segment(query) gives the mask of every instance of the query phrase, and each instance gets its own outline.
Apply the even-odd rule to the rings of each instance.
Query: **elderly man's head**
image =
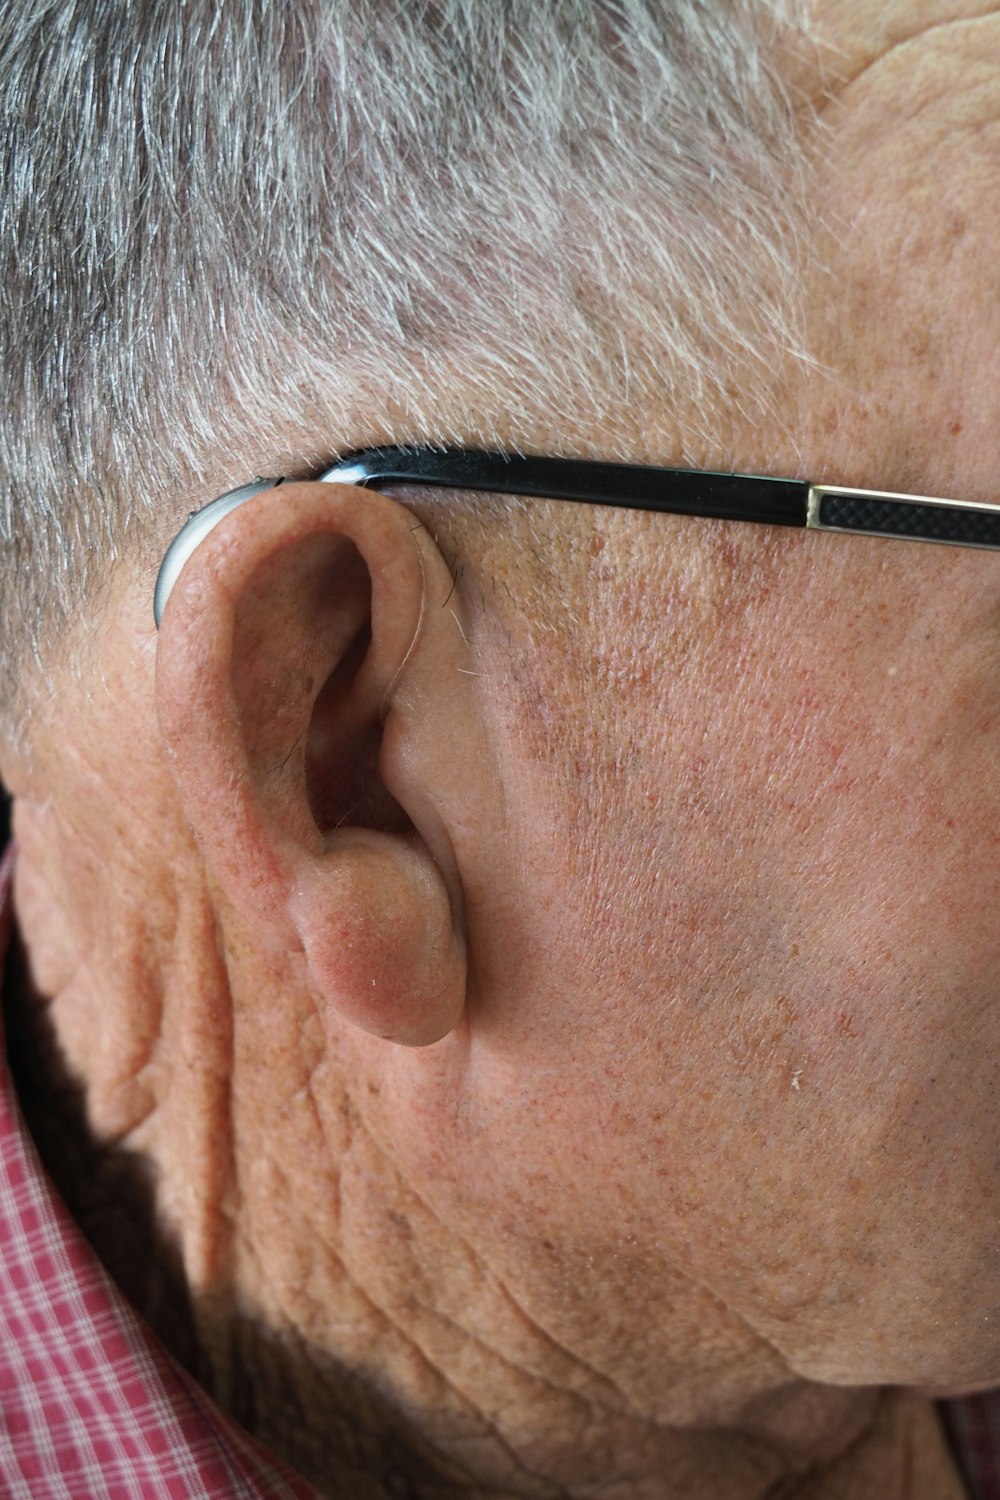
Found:
[[[1000,1379],[996,1053],[1000,577],[992,555],[531,501],[289,483],[242,506],[190,557],[157,634],[150,609],[156,562],[186,513],[258,472],[304,475],[370,442],[438,442],[770,473],[976,499],[995,499],[998,21],[973,4],[822,5],[808,18],[781,4],[364,4],[53,4],[0,19],[9,136],[2,269],[6,778],[17,796],[17,914],[67,1068],[84,1083],[89,1130],[152,1163],[160,1231],[178,1249],[210,1386],[326,1484],[407,1470],[512,1493],[759,1496],[783,1474],[851,1460],[857,1496],[874,1494],[892,1444],[869,1386],[960,1386]],[[372,1391],[410,1446],[353,1450],[336,1421],[350,1390]],[[252,1400],[230,1372],[235,1344]]]

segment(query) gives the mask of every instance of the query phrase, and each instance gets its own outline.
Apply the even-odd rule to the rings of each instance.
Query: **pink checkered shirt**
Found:
[[[219,1409],[175,1363],[111,1282],[45,1175],[18,1107],[6,1061],[0,1052],[0,1496],[9,1500],[218,1500],[316,1500],[316,1490],[274,1458]],[[8,946],[10,923],[10,856],[0,869],[0,964]]]
[[[317,1491],[267,1452],[221,1411],[172,1360],[109,1279],[46,1177],[20,1112],[2,1048],[0,1031],[0,1498],[8,1500],[218,1500],[317,1500]],[[1000,1500],[1000,1392],[941,1405],[946,1428],[972,1500]],[[0,968],[8,945],[11,919],[9,891],[11,855],[0,866]]]

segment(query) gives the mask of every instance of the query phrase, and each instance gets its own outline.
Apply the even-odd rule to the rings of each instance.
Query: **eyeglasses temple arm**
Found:
[[[341,460],[318,477],[322,481],[377,487],[406,483],[525,496],[862,535],[932,542],[1000,550],[1000,505],[816,485],[797,480],[450,449],[410,449],[391,447],[367,450]],[[194,548],[222,517],[263,490],[281,484],[281,480],[259,480],[227,493],[191,517],[168,548],[155,586],[154,615],[157,627],[175,580]]]
[[[392,447],[369,450],[346,459],[321,475],[322,479],[375,487],[410,483],[535,497],[854,534],[1000,549],[1000,505],[811,484],[797,480],[448,449],[410,450]]]
[[[414,450],[389,448],[369,450],[346,458],[319,476],[321,480],[375,487],[408,483],[645,510],[800,527],[806,526],[809,485],[803,481],[565,459],[457,450]]]

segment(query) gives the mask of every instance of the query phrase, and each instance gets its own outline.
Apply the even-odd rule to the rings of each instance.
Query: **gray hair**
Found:
[[[196,491],[230,487],[260,472],[303,472],[366,440],[532,443],[541,430],[577,438],[597,423],[613,456],[622,413],[681,389],[687,407],[739,361],[745,401],[763,401],[776,347],[795,347],[794,274],[802,125],[780,82],[773,55],[781,32],[802,22],[797,0],[130,0],[35,0],[0,10],[4,195],[0,241],[0,528],[4,548],[0,672],[13,706],[18,691],[123,551],[149,561]]]

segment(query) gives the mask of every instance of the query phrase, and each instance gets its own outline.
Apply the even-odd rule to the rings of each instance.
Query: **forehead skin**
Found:
[[[906,4],[819,6],[820,16],[848,39],[822,58],[821,71],[845,79],[824,110],[817,211],[827,272],[812,283],[809,316],[813,352],[833,372],[828,391],[814,404],[815,382],[804,393],[799,412],[806,457],[833,463],[848,483],[996,500],[999,276],[995,250],[1000,222],[998,167],[1000,156],[1000,21],[996,6]]]

